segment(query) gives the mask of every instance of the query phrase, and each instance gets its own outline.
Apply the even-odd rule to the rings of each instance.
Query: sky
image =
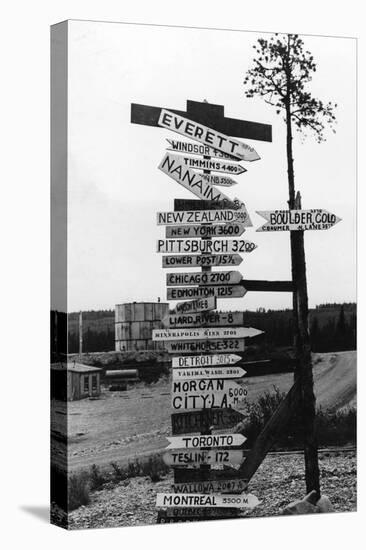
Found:
[[[168,146],[167,139],[181,139],[177,134],[163,128],[130,124],[131,103],[135,103],[186,110],[186,99],[224,105],[226,116],[272,125],[272,143],[242,139],[257,150],[261,158],[254,162],[240,162],[248,171],[235,177],[238,184],[231,188],[220,188],[227,196],[240,198],[245,204],[254,225],[242,236],[259,245],[251,254],[243,254],[243,262],[237,268],[246,279],[291,280],[289,232],[259,233],[254,230],[266,222],[255,211],[262,210],[286,209],[288,197],[285,124],[274,108],[259,99],[247,99],[244,94],[243,79],[254,57],[253,45],[264,33],[77,21],[69,21],[68,38],[68,311],[114,308],[115,304],[136,301],[166,301],[166,269],[162,269],[162,254],[156,253],[156,241],[165,237],[164,226],[156,226],[156,212],[173,211],[175,198],[197,198],[157,168]],[[302,142],[298,133],[294,138],[295,186],[302,194],[302,209],[323,208],[342,218],[341,222],[327,231],[308,231],[305,235],[309,303],[311,307],[324,302],[356,301],[356,40],[348,38],[303,36],[305,46],[314,56],[318,68],[309,87],[315,97],[338,104],[336,134],[328,132],[326,142],[319,145],[312,136]],[[244,297],[218,300],[218,309],[287,308],[293,306],[290,293],[248,292]]]

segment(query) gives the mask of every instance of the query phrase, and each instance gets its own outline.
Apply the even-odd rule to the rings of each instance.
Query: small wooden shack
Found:
[[[63,363],[56,363],[51,365],[51,397],[57,399],[72,401],[92,397],[98,397],[100,394],[100,377],[102,369],[94,366],[90,366],[74,362],[68,362],[67,364]]]

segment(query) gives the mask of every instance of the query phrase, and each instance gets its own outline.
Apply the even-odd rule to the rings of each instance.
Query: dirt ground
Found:
[[[99,400],[82,400],[68,403],[68,439],[69,467],[72,471],[90,467],[93,463],[106,468],[111,462],[126,463],[130,459],[162,451],[166,446],[166,436],[171,435],[170,418],[170,395],[171,379],[165,378],[152,385],[139,384],[124,392],[104,392]],[[356,351],[320,354],[314,355],[314,375],[317,404],[335,410],[356,404]],[[293,377],[291,373],[285,373],[254,377],[245,377],[239,382],[248,388],[248,401],[256,401],[260,395],[276,386],[282,391],[288,391],[292,384]],[[65,404],[56,404],[53,412],[56,425],[65,419]],[[244,402],[242,406],[234,407],[240,410],[246,407]]]
[[[91,505],[81,507],[70,513],[70,529],[77,529],[155,524],[157,520],[157,510],[155,506],[156,492],[171,492],[172,477],[170,473],[166,478],[154,484],[147,478],[132,478],[112,487],[92,493]],[[280,515],[282,510],[287,504],[304,496],[304,458],[302,454],[270,454],[265,459],[250,483],[248,491],[258,497],[260,504],[254,509],[240,512],[240,517],[258,517]],[[340,451],[335,453],[320,453],[321,486],[322,494],[329,497],[335,512],[356,511],[356,451]]]

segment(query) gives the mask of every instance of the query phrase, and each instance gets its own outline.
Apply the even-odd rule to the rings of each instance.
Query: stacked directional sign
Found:
[[[244,459],[242,447],[246,439],[244,435],[231,433],[230,429],[240,422],[244,416],[234,409],[247,397],[248,389],[238,382],[247,372],[235,364],[242,359],[237,353],[245,350],[245,339],[259,335],[262,331],[246,326],[243,312],[215,312],[218,299],[243,297],[246,293],[240,272],[232,268],[242,262],[241,254],[253,252],[257,245],[241,236],[252,224],[244,204],[237,199],[230,199],[214,186],[231,186],[238,182],[222,175],[238,176],[247,170],[236,162],[257,160],[259,156],[253,148],[201,124],[196,123],[172,112],[162,109],[159,119],[160,125],[199,142],[168,140],[169,147],[159,166],[160,170],[201,199],[217,201],[220,206],[219,210],[190,210],[158,213],[157,224],[165,227],[165,238],[157,240],[157,252],[163,254],[162,268],[197,268],[192,271],[174,271],[166,273],[167,299],[176,301],[175,307],[163,321],[165,329],[153,330],[153,340],[164,343],[165,349],[172,354],[172,392],[171,397],[173,437],[168,437],[169,445],[163,457],[165,463],[174,469],[174,483],[172,492],[157,495],[156,506],[167,510],[158,512],[169,518],[183,517],[190,519],[197,517],[196,509],[203,509],[199,517],[227,517],[227,508],[231,509],[231,516],[236,509],[252,507],[258,504],[258,498],[245,492],[248,483],[238,476],[238,470]],[[211,170],[220,174],[211,176]]]

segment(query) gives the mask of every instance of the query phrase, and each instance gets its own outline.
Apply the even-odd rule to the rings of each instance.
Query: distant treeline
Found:
[[[310,310],[309,323],[312,351],[317,352],[326,352],[356,349],[356,330],[357,316],[355,303],[334,304],[321,304]],[[265,335],[258,337],[256,343],[259,349],[269,351],[293,345],[293,328],[292,313],[291,309],[283,310],[267,310],[259,307],[256,311],[245,311],[245,325],[254,327],[264,331]],[[96,310],[83,312],[83,352],[110,351],[115,350],[114,310]],[[79,349],[78,318],[79,313],[70,313],[69,318],[69,353],[77,353]]]

